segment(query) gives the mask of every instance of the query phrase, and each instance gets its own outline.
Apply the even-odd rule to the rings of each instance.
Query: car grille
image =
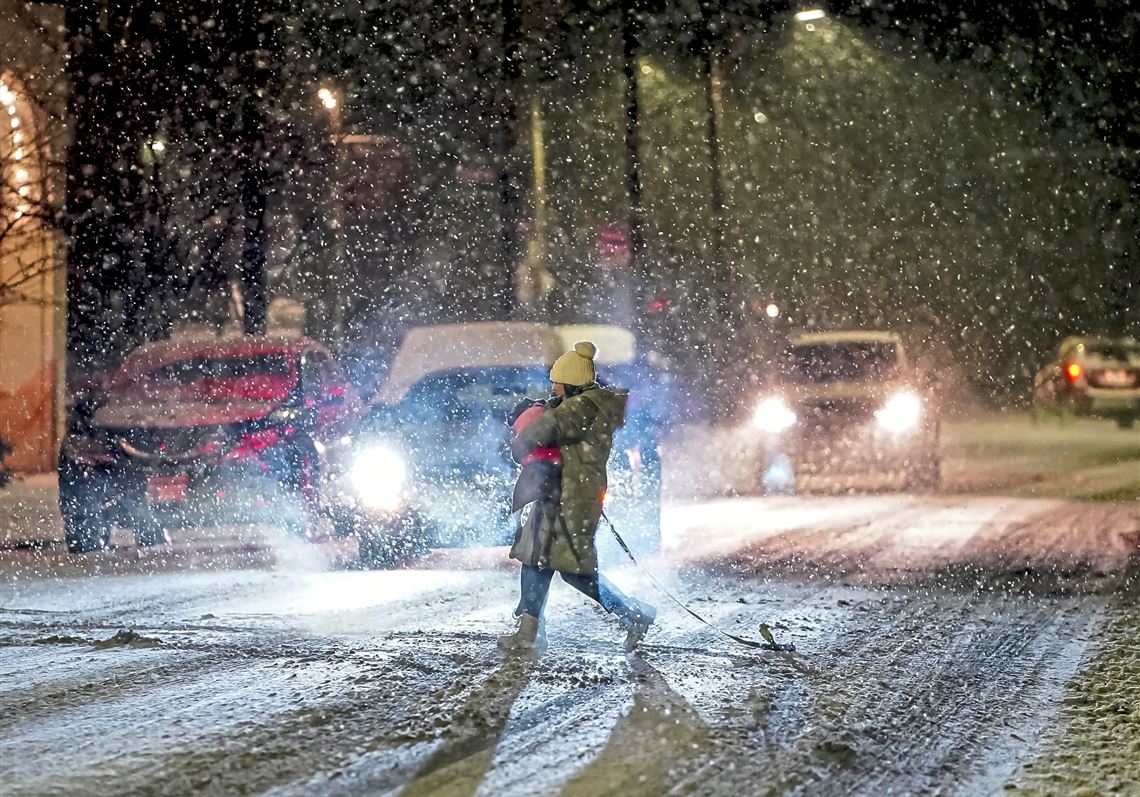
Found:
[[[203,450],[213,441],[222,442],[227,438],[223,428],[216,426],[196,426],[173,428],[150,428],[142,427],[114,430],[113,435],[114,439],[126,443],[123,449],[134,456],[173,458],[185,456]]]
[[[819,427],[850,425],[870,420],[878,406],[877,401],[861,398],[845,398],[806,402],[799,404],[798,413],[802,423]]]

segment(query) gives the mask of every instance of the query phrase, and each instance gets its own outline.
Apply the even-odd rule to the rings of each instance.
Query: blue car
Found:
[[[413,329],[395,357],[388,380],[378,393],[344,457],[334,493],[339,496],[334,517],[344,532],[358,536],[363,564],[381,566],[431,547],[460,547],[511,544],[517,523],[510,513],[510,497],[519,468],[510,456],[509,414],[524,400],[550,396],[549,365],[563,350],[563,340],[550,326],[512,322],[433,326]],[[636,551],[647,553],[659,548],[661,471],[654,423],[633,399],[627,423],[615,439],[607,501],[608,513]],[[623,387],[620,365],[599,361],[599,379]]]

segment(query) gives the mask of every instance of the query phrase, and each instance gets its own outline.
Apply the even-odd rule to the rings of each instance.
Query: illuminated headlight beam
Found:
[[[764,432],[775,434],[783,432],[796,423],[796,416],[785,400],[777,396],[770,396],[759,402],[755,409],[753,416],[753,425]]]
[[[894,433],[903,433],[911,431],[917,427],[922,420],[923,412],[923,404],[921,398],[912,391],[900,391],[891,395],[880,409],[875,412],[875,418],[879,427]]]
[[[357,456],[352,465],[349,475],[352,486],[362,505],[371,509],[390,512],[399,509],[407,476],[407,466],[402,456],[395,450],[386,446],[377,445],[363,449]]]

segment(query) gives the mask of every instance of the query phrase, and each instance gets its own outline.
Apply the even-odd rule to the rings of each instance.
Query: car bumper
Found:
[[[73,466],[61,471],[61,500],[101,512],[104,520],[111,525],[134,527],[152,519],[165,528],[180,528],[192,526],[275,525],[288,520],[290,513],[298,511],[288,493],[273,474],[254,463],[228,463],[192,472],[110,466]]]
[[[504,544],[514,537],[514,521],[510,512],[510,493],[500,485],[481,485],[475,479],[465,483],[417,485],[404,491],[397,505],[377,507],[368,505],[348,484],[338,482],[329,492],[334,496],[330,512],[334,519],[363,533],[387,536],[415,535],[436,546],[454,547]]]
[[[1134,415],[1140,415],[1140,390],[1127,390],[1095,388],[1089,388],[1080,394],[1077,401],[1080,412],[1085,415],[1108,417]]]
[[[899,434],[885,432],[871,422],[846,425],[839,424],[809,429],[793,429],[778,437],[769,437],[768,446],[770,454],[781,454],[787,457],[797,472],[801,474],[839,472],[899,471],[937,455],[937,436],[932,428],[920,428],[908,433]]]

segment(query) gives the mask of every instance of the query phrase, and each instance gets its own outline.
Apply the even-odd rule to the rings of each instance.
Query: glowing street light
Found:
[[[805,23],[823,19],[826,15],[824,10],[817,8],[810,9],[806,9],[796,13],[793,18],[798,22]]]
[[[765,313],[769,319],[776,319],[780,314],[780,307],[774,302],[769,302],[765,308]]]
[[[317,93],[318,98],[326,109],[333,110],[338,106],[338,101],[334,91],[326,87],[320,87]]]

